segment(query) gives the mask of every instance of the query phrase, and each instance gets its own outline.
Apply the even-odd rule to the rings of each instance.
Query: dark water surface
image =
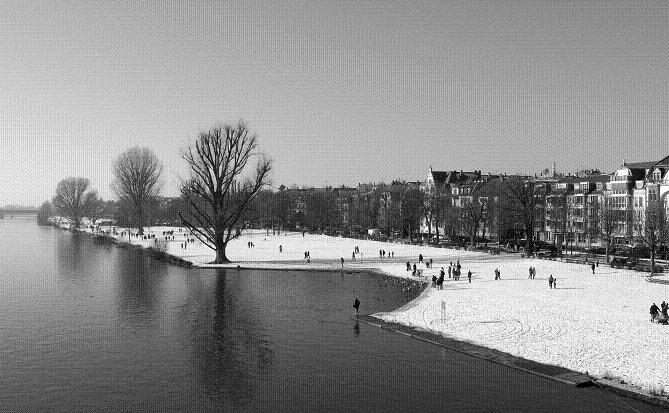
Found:
[[[28,221],[0,219],[0,411],[490,411],[636,411],[662,411],[656,407],[595,388],[578,389],[447,350],[351,320],[353,298],[360,297],[363,314],[394,309],[421,292],[382,277],[359,274],[295,272],[189,270],[153,260],[138,251],[97,244],[87,237],[50,228],[41,228]]]

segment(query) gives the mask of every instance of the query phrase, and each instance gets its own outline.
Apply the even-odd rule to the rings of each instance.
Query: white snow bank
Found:
[[[669,327],[650,323],[649,306],[669,299],[669,285],[646,282],[642,273],[599,265],[594,276],[588,266],[522,258],[517,255],[499,255],[353,239],[296,233],[268,234],[265,230],[245,233],[230,243],[226,254],[232,262],[268,268],[303,267],[308,268],[341,268],[340,258],[345,258],[345,268],[374,269],[394,276],[407,277],[406,262],[416,263],[418,254],[435,261],[432,269],[420,265],[427,280],[451,262],[460,261],[463,267],[460,282],[446,278],[443,290],[430,290],[415,301],[415,305],[375,315],[384,320],[427,329],[447,336],[507,352],[534,361],[556,365],[602,377],[606,375],[646,389],[662,389],[669,393]],[[199,242],[182,247],[187,233],[174,230],[175,240],[167,243],[167,252],[198,264],[214,261],[214,252]],[[147,230],[163,240],[162,232],[173,228],[154,227]],[[557,278],[557,289],[549,289],[547,280],[550,274]],[[131,237],[132,243],[150,246],[155,242]],[[394,253],[394,258],[379,259],[379,249]],[[536,280],[528,279],[530,265],[537,268]],[[356,245],[362,252],[352,262],[352,253]],[[494,268],[501,270],[501,280],[494,281]],[[308,250],[312,261],[307,265],[303,254]],[[470,269],[473,273],[472,283],[468,283],[466,274]],[[255,244],[254,248],[247,247],[250,240]]]

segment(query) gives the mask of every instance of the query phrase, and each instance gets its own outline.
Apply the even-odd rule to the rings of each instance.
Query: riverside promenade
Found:
[[[394,323],[494,350],[530,361],[588,375],[598,383],[629,389],[661,401],[669,390],[669,365],[666,361],[669,351],[666,339],[669,327],[651,323],[648,309],[652,303],[669,299],[669,284],[647,282],[643,273],[600,265],[593,274],[588,266],[521,257],[517,254],[496,255],[458,250],[298,233],[269,234],[265,231],[251,231],[230,242],[226,252],[232,263],[220,265],[209,264],[214,258],[214,252],[198,242],[182,245],[189,235],[174,228],[154,227],[146,230],[160,240],[164,231],[174,231],[174,238],[163,245],[165,252],[192,263],[196,267],[246,268],[276,270],[293,269],[316,271],[368,271],[430,283],[433,275],[438,275],[440,269],[460,261],[463,276],[457,281],[446,277],[443,290],[429,288],[409,305],[391,312],[371,315],[387,323]],[[147,247],[157,245],[155,240],[144,240],[130,236],[130,243]],[[422,270],[422,277],[413,277],[406,269],[406,261]],[[432,258],[432,269],[417,262],[420,253],[428,263]],[[557,279],[557,289],[548,288],[549,274]],[[528,279],[529,266],[536,267],[536,279]],[[380,249],[392,254],[395,258],[379,257]],[[352,261],[352,253],[357,245],[361,253]],[[500,269],[501,280],[494,280],[494,269]],[[310,262],[303,258],[305,251],[310,251]],[[471,270],[473,274],[471,284],[465,275]],[[128,242],[127,236],[117,240]]]

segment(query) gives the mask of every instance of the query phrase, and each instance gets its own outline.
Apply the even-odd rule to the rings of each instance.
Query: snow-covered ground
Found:
[[[528,359],[589,373],[593,376],[613,378],[650,390],[669,391],[669,327],[650,322],[649,307],[654,302],[669,301],[669,285],[645,282],[645,273],[615,269],[601,264],[592,275],[590,267],[553,261],[523,258],[517,254],[501,255],[389,243],[296,233],[269,235],[264,231],[249,231],[228,245],[227,256],[236,265],[272,268],[341,268],[340,257],[345,259],[345,269],[374,269],[395,276],[412,278],[406,270],[406,262],[416,263],[419,254],[435,261],[432,269],[419,265],[424,271],[424,279],[429,279],[450,263],[459,260],[462,265],[462,278],[458,281],[446,278],[443,290],[429,289],[411,304],[392,312],[375,314],[381,319],[417,327],[506,352]],[[186,234],[175,229],[175,240],[168,243],[167,252],[198,264],[214,261],[214,252],[198,242],[182,247]],[[148,230],[161,240],[166,228],[154,227]],[[548,278],[550,274],[557,278],[557,289],[549,289]],[[131,242],[150,246],[155,242],[131,237]],[[394,258],[379,258],[379,249],[394,253]],[[537,268],[536,279],[528,279],[530,265]],[[356,245],[362,252],[352,262],[352,253]],[[501,270],[501,280],[494,280],[494,268]],[[307,265],[303,254],[308,250],[312,261]],[[469,270],[473,272],[472,283],[468,282],[466,275]],[[250,240],[255,244],[254,248],[247,247]]]

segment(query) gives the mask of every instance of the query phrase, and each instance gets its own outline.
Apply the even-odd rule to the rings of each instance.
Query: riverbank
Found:
[[[493,255],[467,251],[296,233],[272,235],[264,231],[252,231],[231,242],[227,252],[232,264],[212,265],[213,252],[198,242],[184,244],[189,235],[174,228],[152,227],[147,232],[164,241],[164,232],[174,231],[164,246],[166,253],[190,262],[195,266],[249,269],[282,269],[372,271],[422,282],[428,281],[444,267],[459,260],[463,266],[463,277],[458,281],[446,278],[443,290],[430,289],[409,307],[373,315],[381,320],[426,330],[445,337],[472,343],[536,362],[585,373],[597,379],[605,379],[625,385],[632,385],[658,396],[669,391],[669,363],[665,363],[667,326],[650,323],[648,308],[652,302],[660,302],[669,298],[669,285],[645,282],[645,274],[601,266],[592,274],[590,268],[582,265],[524,258],[514,255]],[[417,262],[419,253],[434,263],[432,268],[417,264],[423,275],[414,278],[406,269],[407,260],[412,265]],[[129,243],[146,247],[157,245],[155,240],[131,237]],[[547,281],[549,274],[557,278],[557,289],[549,289]],[[536,279],[528,279],[529,266],[537,268]],[[393,258],[379,258],[379,250],[390,252]],[[496,267],[501,271],[501,280],[493,280]],[[357,245],[361,251],[353,262],[352,253]],[[310,263],[304,259],[304,251],[310,251]],[[465,274],[471,270],[473,274],[470,284]]]

